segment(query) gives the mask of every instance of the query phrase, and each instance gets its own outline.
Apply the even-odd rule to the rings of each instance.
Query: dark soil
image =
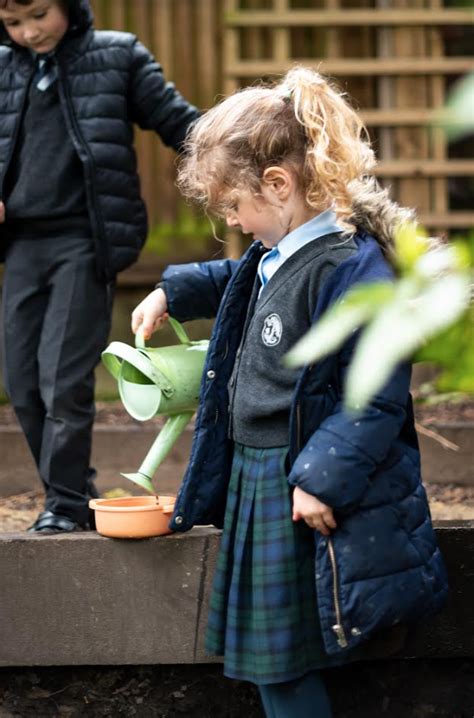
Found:
[[[442,424],[463,422],[474,423],[474,398],[463,397],[444,399],[434,397],[426,399],[415,394],[415,413],[417,422],[427,426],[435,424],[442,425]],[[99,401],[96,405],[96,424],[115,425],[122,425],[129,424],[142,425],[127,413],[120,401]],[[10,404],[0,405],[0,426],[16,424],[16,419]],[[159,425],[163,423],[163,418],[157,417],[146,423],[153,423]]]
[[[0,718],[130,718],[264,718],[257,692],[253,685],[224,679],[221,666],[187,666],[54,668],[44,669],[11,669],[0,671]],[[474,661],[457,659],[453,660],[392,660],[379,663],[362,664],[326,672],[326,681],[333,705],[335,718],[472,718],[474,714]]]

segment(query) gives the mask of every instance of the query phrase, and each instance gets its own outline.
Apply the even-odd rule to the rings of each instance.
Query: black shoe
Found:
[[[76,532],[87,530],[89,529],[89,525],[82,525],[65,516],[56,514],[50,511],[43,511],[38,516],[33,525],[26,530],[29,532],[47,535]]]

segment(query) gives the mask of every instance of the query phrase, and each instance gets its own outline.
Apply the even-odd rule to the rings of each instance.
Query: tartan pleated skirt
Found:
[[[291,491],[286,478],[285,463],[288,447],[257,449],[236,444],[228,494],[224,526],[214,579],[206,639],[206,650],[211,654],[224,656],[224,672],[226,676],[261,684],[268,684],[289,681],[316,669],[338,664],[342,661],[328,656],[324,650],[318,614],[314,577],[314,533],[303,521],[292,522]]]

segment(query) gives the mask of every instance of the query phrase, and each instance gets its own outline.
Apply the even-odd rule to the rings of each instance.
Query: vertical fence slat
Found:
[[[241,52],[243,57],[247,57],[255,59],[263,58],[265,54],[265,39],[263,29],[259,28],[248,27],[241,31]],[[261,0],[247,0],[246,5],[246,9],[260,9],[261,5]]]
[[[224,32],[223,45],[224,79],[224,93],[227,95],[235,91],[239,86],[238,78],[229,76],[225,74],[225,68],[233,65],[240,56],[241,51],[238,31],[234,28],[226,28]],[[242,241],[241,234],[234,229],[229,229],[226,233],[226,249],[225,247],[226,256],[233,258],[237,258],[241,255]],[[226,14],[230,15],[239,8],[239,0],[224,0],[224,18]]]
[[[200,0],[196,5],[196,60],[199,77],[196,100],[202,107],[208,107],[213,103],[217,90],[218,53],[217,42],[216,0]]]
[[[444,215],[448,209],[448,191],[446,178],[434,178],[432,182],[433,197],[432,198],[433,210],[436,215]],[[434,127],[431,132],[432,150],[433,159],[442,160],[446,159],[447,149],[446,136],[444,130],[438,127]],[[440,76],[435,76],[429,79],[431,94],[431,107],[438,108],[442,107],[445,101],[444,77]],[[439,28],[431,28],[430,33],[431,56],[442,57],[444,48]],[[440,8],[441,4],[440,0],[430,0],[430,4],[432,8]],[[435,233],[441,233],[440,228],[434,228]]]
[[[341,46],[340,39],[341,33],[340,29],[333,28],[329,27],[326,32],[326,40],[327,56],[330,58],[338,57],[341,52]],[[340,6],[340,0],[327,0],[327,9],[338,9]]]
[[[154,183],[155,176],[154,169],[154,152],[153,145],[157,142],[157,138],[149,132],[140,131],[137,127],[135,134],[135,139],[139,163],[141,187],[142,194],[149,210],[150,219],[153,224],[156,216],[155,211],[155,203],[156,199]],[[135,34],[147,47],[149,43],[150,27],[148,11],[149,7],[149,0],[133,0],[133,27]]]
[[[91,2],[91,6],[94,16],[94,20],[95,26],[99,29],[105,29],[106,27],[103,4],[102,0],[94,0]]]
[[[151,45],[151,39],[150,12],[151,5],[150,0],[133,0],[133,6],[134,22],[135,26],[134,31],[142,43],[149,48]]]
[[[241,54],[240,50],[239,33],[237,29],[233,27],[227,27],[224,32],[223,43],[224,85],[223,89],[225,94],[230,94],[238,88],[239,82],[235,76],[229,76],[226,72],[226,68],[230,67],[239,59]],[[231,15],[238,10],[239,5],[238,0],[224,0],[224,22],[226,15]]]
[[[290,37],[288,28],[281,27],[274,31],[273,46],[275,60],[288,61],[291,56],[290,47]],[[275,13],[286,12],[288,9],[288,0],[274,0],[274,5],[273,9]]]
[[[159,62],[160,62],[167,77],[172,77],[174,69],[173,63],[172,40],[172,0],[154,0],[153,5],[152,27],[153,29],[153,49]]]
[[[175,160],[174,153],[159,141],[155,141],[154,145],[155,165],[155,189],[156,201],[153,206],[154,211],[151,217],[151,224],[160,221],[170,225],[176,220],[178,196],[174,185],[175,173]],[[163,68],[166,78],[170,81],[174,80],[174,71],[175,67],[173,53],[173,44],[172,40],[174,32],[172,6],[174,0],[154,0],[152,21],[153,35],[153,48],[156,56]]]
[[[122,31],[126,29],[126,0],[109,0],[110,9],[111,25],[111,29],[116,30]]]
[[[176,83],[180,91],[188,98],[192,98],[194,93],[194,73],[198,71],[195,65],[195,42],[193,18],[193,6],[191,0],[174,0],[175,23],[172,31],[172,35],[174,39],[173,51],[175,55],[175,65],[173,79]]]
[[[429,155],[427,129],[422,127],[412,127],[395,129],[395,137],[397,157],[401,159],[411,159],[415,158],[428,159]],[[427,81],[425,77],[397,77],[395,85],[396,106],[401,108],[420,107],[426,107],[428,99],[427,94]],[[415,28],[399,27],[394,32],[395,42],[394,47],[396,58],[409,57],[425,57],[427,49],[426,28]],[[415,178],[404,178],[399,181],[398,199],[402,205],[411,205],[416,196],[419,211],[425,213],[431,211],[430,194],[430,180]],[[423,7],[425,0],[409,0],[408,8]],[[395,7],[407,7],[407,0],[395,0]]]
[[[393,77],[381,76],[376,81],[378,94],[377,101],[377,105],[382,109],[390,109],[394,107],[394,81]],[[380,58],[393,56],[393,29],[385,27],[381,27],[375,29],[376,37],[376,53]],[[380,160],[392,160],[394,156],[394,140],[392,128],[383,127],[378,130],[378,156]],[[377,0],[377,7],[386,8],[390,6],[391,0]]]

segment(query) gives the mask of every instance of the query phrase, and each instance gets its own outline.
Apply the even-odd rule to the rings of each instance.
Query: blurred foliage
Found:
[[[162,259],[167,257],[182,258],[194,257],[204,255],[213,241],[212,228],[207,217],[199,215],[183,202],[181,201],[176,222],[163,222],[154,226],[150,229],[144,252],[156,255]]]
[[[346,407],[354,412],[363,408],[386,382],[398,363],[408,359],[432,362],[442,368],[437,384],[439,390],[474,392],[474,318],[473,307],[470,303],[470,292],[474,270],[474,236],[469,240],[458,240],[448,245],[434,243],[413,224],[400,228],[395,237],[396,258],[400,275],[394,282],[383,282],[357,286],[336,303],[287,355],[287,363],[292,367],[314,362],[339,349],[354,332],[361,330],[361,335],[348,371],[345,398]]]
[[[434,115],[434,124],[443,126],[449,140],[454,141],[469,134],[474,133],[474,72],[461,78],[455,85],[452,90],[448,101],[445,107]]]

